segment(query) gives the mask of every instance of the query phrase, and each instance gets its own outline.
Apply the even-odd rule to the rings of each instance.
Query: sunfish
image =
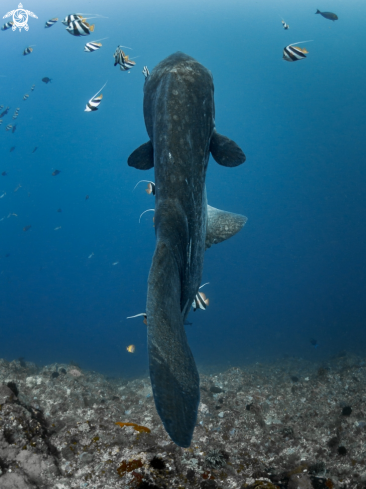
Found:
[[[322,12],[317,9],[317,10],[315,14],[319,14],[325,18],[333,21],[338,20],[338,16],[334,13],[330,12]]]
[[[145,79],[143,109],[149,141],[135,150],[128,159],[129,166],[144,170],[155,168],[155,222],[156,246],[149,274],[146,310],[150,378],[157,411],[170,438],[180,447],[189,447],[196,423],[199,400],[199,377],[193,356],[188,344],[184,326],[193,301],[201,283],[205,249],[228,238],[238,232],[246,222],[245,216],[220,211],[207,205],[205,178],[210,153],[220,165],[234,167],[246,161],[245,155],[236,143],[216,132],[215,125],[214,87],[211,72],[193,58],[178,51],[159,63]]]

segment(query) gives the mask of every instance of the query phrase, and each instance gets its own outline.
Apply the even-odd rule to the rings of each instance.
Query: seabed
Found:
[[[270,364],[257,363],[210,374],[208,368],[201,369],[201,400],[196,428],[190,449],[182,449],[170,441],[156,412],[148,377],[133,380],[108,378],[96,372],[83,370],[78,365],[56,364],[40,367],[22,359],[9,362],[0,359],[0,489],[58,489],[81,488],[98,489],[133,488],[152,489],[167,488],[234,489],[239,488],[262,489],[321,489],[366,488],[366,359],[343,352],[320,364],[294,358],[282,358]]]

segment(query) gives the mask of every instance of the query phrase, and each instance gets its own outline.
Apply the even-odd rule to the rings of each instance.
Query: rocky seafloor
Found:
[[[342,353],[320,364],[293,358],[282,359],[270,364],[256,364],[212,374],[201,373],[201,402],[191,448],[183,449],[173,444],[165,431],[155,409],[149,377],[132,380],[107,378],[96,372],[84,370],[75,365],[57,364],[39,367],[22,359],[9,362],[0,359],[0,489],[38,489],[187,488],[318,489],[366,488],[366,363],[364,359],[347,353]]]

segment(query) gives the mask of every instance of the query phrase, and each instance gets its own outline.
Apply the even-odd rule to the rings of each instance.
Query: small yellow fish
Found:
[[[135,345],[131,344],[132,345],[127,346],[126,349],[129,353],[134,353],[135,351]]]

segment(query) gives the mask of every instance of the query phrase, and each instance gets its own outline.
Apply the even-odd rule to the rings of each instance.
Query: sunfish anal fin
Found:
[[[210,248],[213,244],[217,244],[231,237],[241,230],[247,221],[247,217],[239,214],[223,211],[207,205],[207,224],[205,245],[206,249]]]

